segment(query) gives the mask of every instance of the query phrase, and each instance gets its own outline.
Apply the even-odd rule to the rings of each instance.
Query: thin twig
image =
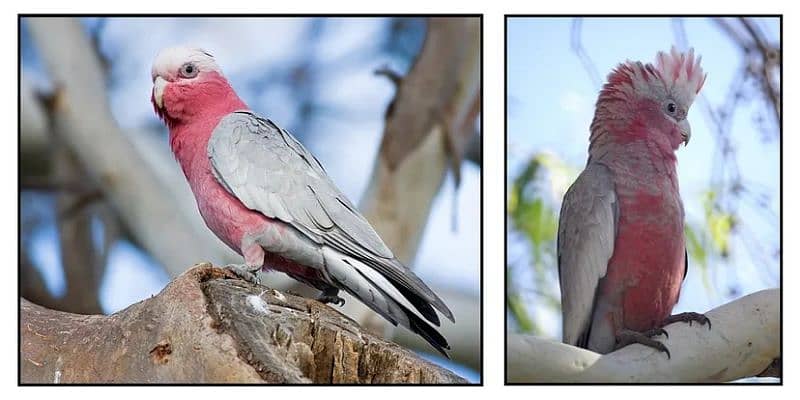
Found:
[[[600,75],[594,63],[583,46],[581,36],[582,18],[575,18],[573,21],[571,31],[571,47],[583,65],[594,86],[599,90],[601,83]]]

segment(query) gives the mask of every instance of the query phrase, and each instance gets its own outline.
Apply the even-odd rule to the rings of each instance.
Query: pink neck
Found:
[[[198,156],[200,160],[207,158],[207,145],[213,131],[223,117],[235,111],[250,109],[236,94],[227,82],[223,78],[204,85],[203,90],[192,93],[190,106],[173,105],[173,109],[178,110],[174,115],[166,118],[169,129],[169,142],[174,155],[181,165],[190,182],[193,178],[190,173],[199,169],[190,168]]]

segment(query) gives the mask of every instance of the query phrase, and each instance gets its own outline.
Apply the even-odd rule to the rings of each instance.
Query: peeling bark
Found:
[[[363,332],[357,324],[333,309],[316,301],[283,293],[235,279],[224,270],[201,264],[190,269],[170,283],[161,293],[110,316],[70,314],[47,309],[21,299],[21,383],[421,383],[466,383],[461,377],[423,360],[407,350]]]

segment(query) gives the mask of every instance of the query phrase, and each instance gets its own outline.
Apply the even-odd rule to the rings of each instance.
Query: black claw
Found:
[[[662,334],[667,335],[666,331],[660,328],[654,328],[643,333],[634,331],[626,330],[621,331],[616,338],[617,344],[617,349],[631,344],[638,343],[657,350],[666,353],[669,359],[671,359],[671,354],[666,346],[662,343],[651,338],[651,336],[654,336]]]
[[[332,303],[339,306],[343,306],[345,304],[345,300],[338,296],[339,289],[334,287],[328,287],[317,297],[317,301],[327,304]]]
[[[667,347],[662,343],[660,342],[654,341],[654,343],[647,344],[647,345],[667,354],[669,360],[670,358],[671,360],[671,354]]]
[[[345,302],[345,299],[340,297],[336,295],[327,295],[323,294],[318,297],[317,300],[325,304],[332,304],[330,303],[340,306],[344,306]]]
[[[669,335],[667,331],[662,328],[654,328],[643,333],[644,335],[651,338],[654,336],[664,335],[667,338],[669,338]]]
[[[685,322],[692,326],[693,322],[697,322],[703,325],[708,325],[709,331],[711,328],[711,322],[704,314],[692,312],[685,312],[679,314],[673,315],[666,318],[663,325],[667,325],[676,322]]]

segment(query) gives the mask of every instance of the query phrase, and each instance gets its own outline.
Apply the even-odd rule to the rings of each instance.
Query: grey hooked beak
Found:
[[[684,146],[687,146],[690,140],[691,136],[691,128],[689,123],[688,120],[684,119],[685,120],[681,120],[678,124],[680,128],[682,139],[683,137]]]
[[[154,78],[153,97],[156,105],[159,109],[163,108],[163,96],[165,88],[168,82],[160,76],[156,76],[155,80]]]

